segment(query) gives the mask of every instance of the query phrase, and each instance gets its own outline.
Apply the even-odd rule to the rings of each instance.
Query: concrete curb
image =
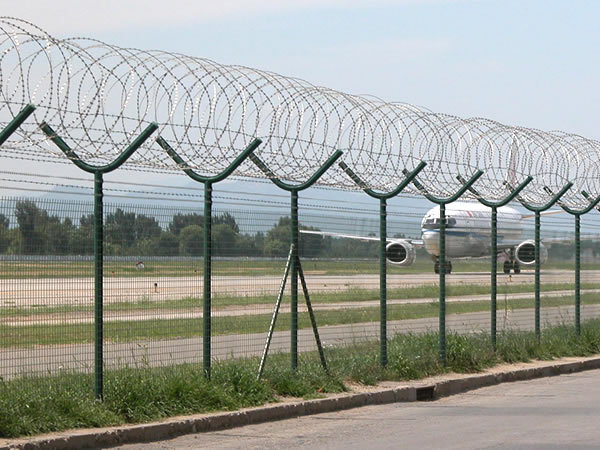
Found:
[[[158,423],[124,426],[91,430],[73,430],[44,437],[6,441],[0,444],[0,450],[19,449],[25,450],[98,448],[162,440],[185,434],[213,431],[302,416],[343,410],[362,406],[431,400],[501,383],[527,380],[591,370],[600,369],[600,358],[591,358],[581,360],[550,364],[542,367],[525,368],[494,373],[478,374],[433,382],[416,382],[410,386],[383,389],[365,393],[344,394],[328,398],[272,405],[227,413],[221,413],[172,419]]]

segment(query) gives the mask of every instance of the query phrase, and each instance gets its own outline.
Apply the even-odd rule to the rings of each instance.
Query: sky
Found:
[[[353,94],[373,95],[384,100],[411,103],[430,110],[465,117],[482,117],[508,124],[548,130],[560,130],[599,140],[600,94],[597,81],[600,77],[600,59],[596,48],[600,38],[600,2],[595,0],[230,0],[207,1],[159,0],[58,0],[51,2],[39,0],[0,0],[2,14],[30,21],[56,37],[90,37],[123,47],[166,50],[210,59],[220,63],[242,65],[304,79],[314,84]],[[86,177],[77,168],[64,166],[60,171],[79,177]],[[10,169],[22,167],[20,160],[3,160],[2,165]],[[107,181],[123,179],[120,169],[106,176]],[[147,174],[126,175],[136,181],[147,180]]]
[[[244,65],[301,78],[315,84],[354,94],[374,95],[384,100],[412,103],[431,110],[466,117],[484,117],[505,123],[549,130],[563,130],[599,140],[600,95],[597,83],[600,67],[596,45],[600,40],[600,2],[593,0],[397,0],[221,0],[217,1],[157,0],[86,0],[28,1],[1,0],[2,14],[29,20],[57,37],[85,36],[99,39],[119,46],[166,50],[214,60],[220,63]]]

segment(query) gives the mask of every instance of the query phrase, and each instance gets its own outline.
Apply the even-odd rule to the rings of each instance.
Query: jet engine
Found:
[[[518,262],[522,265],[535,265],[535,240],[527,240],[517,245],[515,252],[515,257]],[[540,244],[539,252],[540,258],[540,264],[545,263],[548,257],[548,249],[541,242]]]
[[[416,256],[416,251],[413,245],[409,241],[403,240],[396,240],[389,243],[386,247],[386,255],[387,261],[394,265],[405,266],[410,266],[415,262]]]

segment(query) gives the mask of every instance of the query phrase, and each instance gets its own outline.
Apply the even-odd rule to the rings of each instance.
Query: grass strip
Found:
[[[327,349],[326,354],[330,371],[326,373],[321,369],[317,353],[301,354],[299,368],[293,372],[289,369],[289,355],[275,354],[269,360],[262,380],[256,380],[258,360],[254,358],[214,362],[211,381],[203,378],[200,364],[188,364],[163,368],[129,367],[105,372],[105,399],[101,403],[93,399],[93,375],[68,373],[42,377],[25,376],[11,381],[0,380],[0,438],[11,438],[85,427],[99,427],[152,421],[176,415],[234,410],[275,401],[280,396],[315,398],[327,393],[344,391],[348,381],[371,384],[386,380],[390,381],[411,380],[451,372],[477,372],[501,363],[525,362],[534,359],[549,359],[570,356],[587,356],[600,353],[600,319],[584,322],[581,336],[576,336],[570,325],[545,328],[539,343],[533,332],[508,331],[499,333],[497,353],[493,351],[486,333],[462,335],[449,333],[447,337],[447,366],[441,366],[438,360],[438,337],[436,333],[397,335],[389,341],[388,367],[382,368],[379,364],[377,342],[367,342],[345,347]]]
[[[93,276],[93,261],[70,260],[67,255],[61,260],[51,259],[4,261],[0,267],[0,279],[49,278],[77,278]],[[141,257],[140,260],[144,261],[144,270],[137,269],[135,261],[105,261],[104,274],[106,278],[117,277],[145,277],[149,276],[170,277],[190,277],[202,275],[202,258],[192,260],[188,259],[156,260]],[[213,276],[280,276],[285,266],[285,259],[275,259],[269,260],[240,258],[222,259],[216,258],[212,264]],[[302,259],[302,266],[306,274],[333,275],[373,274],[379,273],[378,259]],[[453,273],[490,271],[490,259],[482,259],[470,260],[466,259],[453,261]],[[428,258],[420,258],[414,265],[407,267],[388,266],[388,274],[432,273],[433,265]],[[574,261],[550,261],[544,264],[544,270],[574,270]],[[600,270],[600,263],[582,263],[582,270]],[[503,270],[499,264],[499,274]]]
[[[161,340],[202,336],[202,318],[182,319],[155,319],[131,321],[104,322],[104,337],[106,342],[129,342],[141,340]],[[53,324],[49,322],[34,325],[0,326],[0,347],[7,348],[29,347],[36,345],[56,345],[89,343],[93,342],[93,324]],[[229,335],[259,333],[267,333],[272,314],[260,314],[241,316],[215,316],[212,320],[212,335]],[[378,322],[380,313],[378,307],[316,311],[317,326],[339,325]],[[397,305],[388,305],[388,321],[438,317],[439,311],[438,302]],[[489,311],[489,301],[475,301],[471,302],[447,302],[446,307],[447,314],[462,314],[485,311]],[[565,306],[574,304],[574,296],[543,298],[543,307]],[[506,307],[512,310],[533,308],[533,299],[512,299],[506,301]],[[289,331],[290,317],[289,313],[280,313],[277,322],[276,331]],[[307,312],[299,312],[298,317],[298,325],[300,329],[312,327]],[[581,297],[582,304],[600,304],[600,297],[594,294],[588,294]]]

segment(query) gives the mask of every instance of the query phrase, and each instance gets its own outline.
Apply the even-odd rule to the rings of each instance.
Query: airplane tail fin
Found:
[[[511,145],[509,156],[508,172],[507,177],[507,182],[512,186],[516,186],[516,182],[517,178],[516,173],[516,167],[518,152],[518,143],[517,139],[515,135],[513,135]]]

